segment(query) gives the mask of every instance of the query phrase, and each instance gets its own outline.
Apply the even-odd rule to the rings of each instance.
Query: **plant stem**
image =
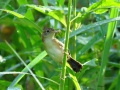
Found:
[[[73,38],[73,44],[72,42],[73,45],[73,49],[74,47],[73,51],[72,56],[76,61],[76,34]],[[75,18],[76,16],[76,0],[73,0],[73,14]],[[74,20],[73,25],[73,29],[75,32],[76,28],[76,20]]]
[[[68,3],[68,12],[67,25],[67,29],[65,33],[65,44],[64,53],[65,51],[64,55],[62,67],[62,72],[60,85],[59,89],[62,90],[64,90],[65,79],[66,69],[67,58],[67,54],[66,54],[68,51],[69,35],[70,28],[70,24],[71,10],[71,5],[72,7],[71,3],[72,5],[72,0],[69,0]]]
[[[104,46],[103,54],[102,55],[101,66],[99,74],[98,81],[97,89],[95,90],[104,90],[104,76],[106,68],[106,67],[108,60],[109,52],[113,37],[115,28],[116,26],[116,21],[112,22],[111,21],[108,25],[108,29],[106,38]],[[113,8],[111,9],[110,18],[113,18],[118,16],[118,9],[117,8]]]
[[[76,59],[76,42],[75,38],[76,40],[76,35],[70,39],[69,43],[71,43],[71,53],[70,51],[72,58]],[[73,7],[72,13],[73,17],[71,18],[75,18],[76,14],[76,2],[75,1],[77,0],[72,0],[72,5],[73,5],[72,9]],[[73,82],[74,82],[72,78],[72,80],[68,79],[68,85],[69,83],[68,90],[73,90],[74,86]],[[72,21],[71,19],[71,23],[73,23],[73,26],[72,31],[76,30],[75,29],[75,20]],[[70,77],[73,76],[75,75],[71,75],[71,73],[69,73]]]

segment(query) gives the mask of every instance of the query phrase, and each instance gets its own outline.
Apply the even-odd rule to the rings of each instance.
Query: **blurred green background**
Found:
[[[68,17],[68,4],[69,0],[0,0],[0,86],[1,90],[42,90],[41,88],[33,77],[28,71],[28,69],[24,66],[19,57],[24,61],[36,76],[43,87],[47,90],[59,90],[60,78],[62,65],[55,62],[50,58],[44,50],[44,47],[42,42],[41,35],[43,27],[51,27],[57,30],[61,30],[62,31],[55,36],[64,43],[64,40],[67,24],[66,22]],[[119,11],[120,5],[119,1],[107,0],[72,0],[71,24],[71,27],[69,43],[69,50],[72,56],[78,61],[83,64],[83,68],[79,73],[74,73],[71,69],[67,67],[66,77],[65,82],[65,90],[99,90],[96,88],[100,88],[100,90],[120,90],[119,84],[120,82],[120,63],[120,22]],[[103,81],[99,86],[100,79]],[[108,25],[112,22],[114,23],[112,25]],[[76,3],[76,7],[74,7],[74,3]],[[113,8],[117,11],[112,11]],[[111,41],[107,41],[108,38]],[[27,72],[29,73],[21,73],[23,72]],[[101,76],[102,72],[104,74]],[[76,12],[74,11],[76,8]]]

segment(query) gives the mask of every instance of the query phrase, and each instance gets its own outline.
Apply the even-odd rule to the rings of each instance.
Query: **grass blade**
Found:
[[[36,77],[35,75],[30,69],[24,61],[23,59],[22,61],[22,59],[17,53],[11,46],[7,41],[5,41],[6,43],[11,49],[14,53],[24,65],[26,68],[27,70],[28,68],[28,70],[34,78],[38,84],[41,88],[43,90],[45,90],[41,83],[39,81]],[[12,85],[13,85],[13,84],[12,83]]]
[[[111,21],[108,25],[108,29],[106,38],[104,46],[103,54],[102,55],[101,66],[99,74],[98,81],[97,90],[104,90],[104,76],[106,68],[107,65],[109,52],[111,45],[114,33],[114,32],[116,25],[116,21],[112,22]],[[111,11],[110,18],[113,18],[118,16],[118,9],[116,8],[112,8]]]

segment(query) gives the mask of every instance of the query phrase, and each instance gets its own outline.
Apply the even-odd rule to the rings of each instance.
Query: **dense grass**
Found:
[[[11,89],[36,90],[96,90],[120,90],[119,83],[120,73],[119,69],[120,67],[119,63],[120,57],[120,42],[119,38],[120,38],[119,22],[120,18],[119,15],[119,11],[120,3],[116,2],[112,0],[103,0],[95,2],[96,1],[86,2],[82,0],[70,0],[66,1],[62,0],[52,0],[54,1],[46,0],[15,0],[14,2],[11,0],[1,0],[0,7],[0,84],[1,90]],[[48,27],[52,27],[52,28],[61,30],[62,31],[55,36],[64,43],[65,38],[65,52],[69,51],[72,57],[83,64],[83,68],[80,72],[76,73],[67,65],[66,60],[66,53],[64,56],[63,65],[58,64],[51,59],[44,50],[44,48],[41,37],[42,30],[44,26]]]

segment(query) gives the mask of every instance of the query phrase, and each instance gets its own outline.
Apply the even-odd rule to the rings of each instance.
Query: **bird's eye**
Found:
[[[49,32],[49,30],[45,31],[48,32]]]

